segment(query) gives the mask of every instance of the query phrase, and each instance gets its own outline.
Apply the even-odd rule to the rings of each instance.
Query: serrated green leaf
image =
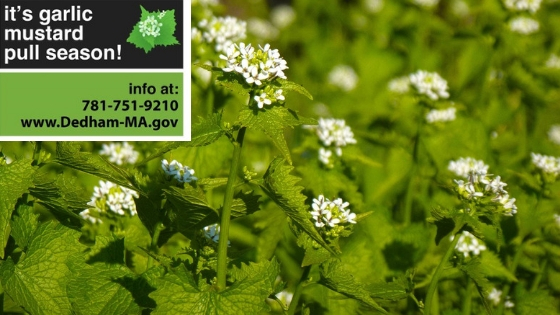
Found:
[[[38,220],[39,214],[34,213],[34,210],[32,204],[28,204],[20,203],[15,211],[12,216],[11,229],[11,235],[14,239],[17,245],[25,251],[27,249],[28,243],[30,238],[33,234],[38,225]]]
[[[226,185],[227,183],[228,178],[202,178],[204,179],[200,179],[197,181],[197,185],[202,187],[203,189],[207,190]]]
[[[542,290],[538,290],[533,292],[524,292],[521,294],[516,294],[517,301],[515,306],[516,310],[516,314],[523,315],[543,314],[552,315],[556,315],[560,314],[557,308],[557,299],[554,297],[549,295],[548,292]]]
[[[305,233],[300,233],[298,237],[297,244],[305,250],[304,258],[303,258],[301,266],[303,267],[315,264],[320,264],[327,260],[331,258],[331,253],[324,248],[320,246],[314,241]]]
[[[134,176],[123,169],[109,162],[98,155],[87,152],[80,152],[80,145],[70,142],[57,142],[57,157],[55,162],[62,165],[96,176],[114,183],[137,191],[141,194],[144,194],[142,190],[133,184]]]
[[[485,276],[484,272],[481,266],[481,262],[478,258],[474,257],[468,261],[464,264],[459,266],[459,269],[470,278],[474,281],[475,285],[483,303],[488,314],[492,314],[491,308],[486,299],[487,295],[490,291],[492,287],[492,285]]]
[[[301,179],[290,174],[294,167],[285,165],[285,160],[281,158],[277,157],[271,163],[263,178],[263,183],[261,187],[266,194],[279,206],[280,206],[297,227],[306,233],[320,245],[333,254],[337,252],[329,246],[322,238],[315,228],[310,219],[309,207],[305,203],[306,198],[301,192],[303,188],[295,184]]]
[[[411,270],[407,270],[406,274],[402,275],[397,278],[393,279],[393,281],[388,283],[375,283],[367,287],[371,297],[376,298],[393,301],[396,301],[407,298],[407,297],[414,289],[414,284],[412,280],[413,276],[413,272]]]
[[[174,45],[179,43],[174,35],[176,26],[175,15],[175,9],[171,10],[167,10],[161,19],[159,19],[159,14],[154,12],[158,18],[157,18],[162,25],[160,28],[160,35],[154,39],[154,45],[161,45],[165,46]]]
[[[151,314],[175,314],[236,315],[240,314],[255,315],[268,311],[268,306],[264,300],[274,291],[274,283],[279,271],[279,264],[274,260],[270,261],[264,261],[257,264],[243,265],[239,268],[233,268],[229,275],[239,280],[221,292],[217,292],[211,287],[205,290],[199,290],[192,277],[183,266],[173,270],[161,278],[156,280],[158,290],[149,295],[158,303],[156,308]]]
[[[255,128],[266,134],[273,142],[290,164],[292,164],[292,162],[289,148],[284,137],[284,128],[288,127],[292,127],[304,124],[315,124],[314,120],[309,119],[298,116],[297,112],[288,109],[282,106],[273,106],[264,110],[250,109],[248,108],[241,111],[238,120],[241,125],[250,128]]]
[[[93,265],[82,264],[79,268],[75,268],[75,272],[72,279],[68,282],[67,289],[69,301],[72,303],[73,309],[84,315],[111,314],[136,314],[140,313],[140,306],[135,302],[135,298],[132,293],[127,287],[132,287],[134,282],[134,275],[128,268],[118,265],[109,265],[97,264]]]
[[[483,273],[488,277],[496,277],[506,279],[511,282],[517,282],[517,279],[514,274],[509,271],[502,263],[496,254],[491,251],[483,251],[481,254],[481,268]]]
[[[167,199],[173,206],[174,210],[172,219],[178,231],[186,235],[191,235],[194,231],[215,223],[219,222],[219,213],[209,205],[203,192],[186,184],[184,189],[176,187],[171,187],[163,190]]]
[[[260,209],[260,204],[259,200],[261,196],[259,195],[255,195],[253,191],[250,191],[246,193],[240,192],[236,193],[232,202],[231,211],[231,216],[234,218],[240,217],[254,213]]]
[[[357,300],[383,314],[388,314],[388,312],[381,307],[377,302],[370,297],[369,293],[362,284],[357,281],[348,270],[346,270],[342,264],[336,260],[332,259],[320,265],[321,280],[320,278],[319,283],[334,291],[342,294],[346,296]]]
[[[159,157],[170,151],[180,147],[195,147],[208,145],[219,139],[225,132],[221,125],[221,114],[214,114],[205,120],[201,118],[199,123],[192,126],[191,141],[185,142],[168,142],[162,147],[157,150],[138,164],[139,165],[143,165],[149,161]]]
[[[298,84],[284,79],[278,78],[276,79],[275,79],[273,84],[276,85],[276,83],[284,90],[297,92],[302,95],[306,96],[308,99],[313,100],[313,96],[302,86]]]
[[[15,209],[16,204],[18,200],[24,193],[28,192],[28,189],[33,186],[33,177],[36,169],[37,168],[31,165],[31,160],[16,160],[10,164],[0,166],[0,258],[4,258],[5,252],[4,252],[10,233],[10,220],[12,213]]]
[[[147,53],[153,49],[154,48],[154,44],[149,42],[146,37],[143,37],[140,31],[138,24],[136,24],[133,28],[127,39],[127,42],[134,45],[137,48],[142,49]]]
[[[70,229],[53,221],[50,221],[39,226],[29,241],[28,250],[25,256],[15,264],[11,257],[0,267],[2,286],[8,295],[29,313],[34,314],[71,314],[71,305],[67,295],[66,283],[70,278],[71,272],[66,263],[69,256],[82,251],[86,248],[78,242],[80,233]]]
[[[88,208],[87,204],[91,199],[85,192],[76,178],[61,173],[56,179],[51,179],[46,172],[37,174],[34,180],[35,187],[30,189],[31,195],[37,199],[36,202],[44,206],[48,209],[52,211],[59,221],[63,222],[66,218],[73,218],[77,223],[80,217],[76,213]]]

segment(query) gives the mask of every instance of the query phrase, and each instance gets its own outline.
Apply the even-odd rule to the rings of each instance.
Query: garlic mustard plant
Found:
[[[103,144],[102,148],[99,152],[100,155],[107,156],[109,161],[118,165],[133,164],[137,161],[139,156],[139,152],[135,151],[133,146],[126,142],[118,143]]]

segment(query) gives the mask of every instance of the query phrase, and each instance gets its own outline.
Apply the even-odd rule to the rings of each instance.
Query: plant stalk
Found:
[[[542,279],[544,273],[545,273],[547,266],[547,262],[546,256],[545,259],[543,261],[539,272],[535,277],[530,289],[530,292],[533,292],[537,290],[540,284],[540,282]]]
[[[226,288],[227,256],[227,252],[231,214],[231,209],[234,193],[234,189],[238,171],[243,141],[246,129],[246,127],[242,127],[238,132],[236,141],[233,142],[234,147],[231,167],[224,197],[223,208],[221,215],[220,229],[220,233],[218,247],[217,279],[218,290],[222,290]]]
[[[516,252],[513,260],[511,266],[510,264],[509,271],[513,274],[515,274],[518,264],[524,249],[525,243],[521,243],[521,244]],[[505,300],[508,295],[511,288],[511,284],[508,283],[503,287],[502,294],[503,299],[502,300],[498,307],[496,314],[500,315],[503,314],[505,304]]]
[[[462,310],[462,314],[465,315],[470,315],[472,311],[472,296],[473,282],[471,278],[467,276],[467,285],[463,302]]]
[[[454,251],[459,239],[459,233],[456,233],[451,243],[444,256],[437,267],[432,277],[432,279],[428,289],[424,311],[424,314],[429,315],[431,314],[434,293],[435,293],[443,268],[448,261]]]
[[[304,267],[303,273],[297,286],[289,306],[288,313],[290,315],[294,315],[302,293],[304,286],[304,284],[308,277],[310,273],[312,265],[307,265],[309,266]]]
[[[152,238],[151,246],[150,250],[156,252],[158,247],[157,245],[159,238],[161,232],[163,228],[163,225],[159,221],[155,226],[154,234]],[[148,256],[147,269],[148,269],[152,267],[154,258],[150,255]]]

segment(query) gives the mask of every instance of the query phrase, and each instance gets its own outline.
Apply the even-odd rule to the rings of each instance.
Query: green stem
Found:
[[[462,311],[463,315],[469,315],[471,314],[472,304],[472,296],[473,282],[472,280],[469,276],[467,279],[467,284],[466,291],[464,297]]]
[[[509,271],[513,274],[515,274],[519,261],[522,255],[525,244],[526,243],[522,243],[516,252],[513,260],[511,265],[509,267]],[[498,309],[496,314],[499,315],[503,314],[505,300],[508,295],[511,288],[511,284],[507,283],[503,288],[502,293],[502,302],[499,304]]]
[[[412,206],[416,179],[417,178],[419,161],[418,163],[421,130],[422,126],[424,117],[421,115],[419,115],[418,125],[415,137],[414,138],[414,145],[412,154],[413,160],[413,165],[410,172],[410,178],[405,198],[404,219],[404,226],[410,225],[412,218]]]
[[[441,273],[444,267],[447,263],[449,259],[454,251],[456,246],[459,239],[459,234],[461,233],[456,233],[451,243],[444,256],[437,267],[432,277],[432,279],[428,289],[425,306],[424,313],[428,315],[431,314],[433,301],[433,297],[437,287]]]
[[[547,260],[545,256],[544,262],[543,260],[542,265],[539,272],[535,277],[530,289],[530,292],[533,292],[537,290],[542,279],[544,273],[545,273],[547,266]]]
[[[221,214],[220,233],[218,248],[217,279],[217,285],[219,290],[222,290],[226,288],[227,256],[227,251],[229,234],[231,210],[234,192],[235,183],[239,166],[241,151],[246,128],[247,127],[242,127],[238,132],[236,141],[233,142],[234,147],[233,154],[232,163],[226,187],[226,191],[224,196],[223,209]]]
[[[41,163],[40,158],[41,157],[40,155],[42,144],[42,142],[41,141],[37,141],[36,143],[35,141],[33,156],[33,160],[34,165],[38,165]]]
[[[294,315],[302,293],[305,283],[306,282],[311,270],[312,265],[307,265],[309,266],[304,267],[303,273],[297,286],[289,306],[288,313],[290,315]]]
[[[163,224],[160,223],[162,222],[158,222],[155,226],[154,234],[152,238],[150,250],[156,253],[157,253],[157,248],[158,248],[157,244],[159,239],[160,234],[163,229]],[[153,266],[153,262],[154,258],[150,255],[148,255],[147,269],[149,269]]]

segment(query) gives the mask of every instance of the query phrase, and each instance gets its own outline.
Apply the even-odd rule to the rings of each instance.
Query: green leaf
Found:
[[[11,229],[12,227],[11,235],[14,239],[17,245],[25,251],[26,251],[30,238],[35,231],[38,225],[38,220],[39,214],[35,214],[32,204],[28,204],[20,203],[15,211],[12,216]]]
[[[92,266],[85,264],[78,264],[79,268],[72,268],[74,272],[73,278],[68,283],[67,290],[69,299],[72,304],[74,310],[83,315],[108,314],[136,314],[140,313],[140,308],[135,299],[131,291],[126,286],[131,287],[134,282],[134,275],[127,267],[116,265],[110,265],[96,264]]]
[[[84,193],[84,189],[75,177],[68,176],[67,174],[61,174],[56,179],[51,179],[45,171],[36,175],[34,181],[35,187],[30,190],[32,196],[38,199],[35,201],[53,212],[61,222],[66,218],[70,217],[76,220],[80,220],[80,217],[76,213],[88,208],[87,204],[90,200],[90,197]]]
[[[179,44],[178,40],[174,36],[176,26],[175,15],[175,9],[171,10],[167,10],[161,19],[159,17],[159,13],[155,13],[159,22],[163,24],[160,28],[160,35],[154,39],[154,46],[161,45],[166,46]]]
[[[80,145],[70,142],[57,142],[57,157],[55,162],[68,167],[96,176],[114,183],[137,191],[141,194],[143,194],[142,190],[134,185],[134,176],[123,169],[114,165],[101,157],[88,152],[80,152]]]
[[[157,150],[138,164],[139,165],[143,165],[149,161],[159,157],[170,151],[180,147],[195,147],[208,145],[218,140],[225,132],[221,125],[221,114],[214,114],[206,119],[201,118],[199,123],[193,126],[192,125],[191,141],[183,142],[168,142],[162,147]]]
[[[301,179],[290,174],[294,167],[285,165],[285,160],[277,157],[271,163],[263,178],[263,183],[261,187],[266,194],[283,210],[296,226],[307,234],[320,245],[333,254],[337,252],[329,246],[322,238],[311,221],[311,217],[309,212],[309,208],[305,203],[306,198],[301,192],[303,188],[295,184]]]
[[[255,128],[261,131],[271,138],[273,142],[290,164],[292,164],[289,148],[284,137],[283,129],[287,127],[292,127],[304,124],[316,124],[315,120],[299,117],[297,113],[282,106],[272,106],[265,110],[251,109],[248,108],[241,111],[238,118],[240,125],[251,128]]]
[[[228,178],[202,178],[204,179],[200,179],[197,181],[197,185],[202,187],[205,190],[211,189],[222,186],[226,186]]]
[[[231,213],[232,217],[236,218],[251,214],[259,210],[260,208],[260,204],[259,200],[261,196],[259,195],[255,195],[253,191],[250,191],[246,193],[239,191],[234,197],[232,204]]]
[[[560,314],[557,308],[557,298],[549,295],[548,292],[542,290],[538,290],[533,292],[518,292],[522,294],[516,294],[516,314],[523,315],[543,314],[552,315],[556,315]]]
[[[264,261],[257,264],[243,265],[239,268],[235,268],[229,273],[232,277],[238,280],[221,292],[217,292],[211,286],[204,290],[199,290],[194,280],[183,265],[155,281],[157,290],[149,295],[158,303],[156,308],[151,314],[177,314],[236,315],[240,314],[253,315],[261,314],[269,310],[265,300],[274,290],[274,283],[279,271],[279,264],[274,260],[272,261]]]
[[[412,280],[413,276],[413,272],[411,270],[407,270],[406,274],[400,276],[396,278],[391,282],[387,283],[375,283],[367,287],[371,297],[385,300],[396,301],[401,300],[407,298],[410,293],[414,290],[414,284]]]
[[[209,205],[203,192],[186,184],[184,189],[176,187],[171,187],[163,190],[168,201],[172,204],[174,209],[171,220],[172,220],[180,232],[186,235],[191,235],[194,231],[215,223],[219,221],[219,213]]]
[[[4,252],[10,233],[10,220],[12,213],[15,209],[16,204],[18,200],[24,193],[28,192],[28,189],[33,186],[33,178],[36,167],[31,165],[32,160],[16,160],[10,164],[0,166],[0,258],[4,258],[5,252]]]
[[[297,244],[305,250],[304,258],[303,258],[301,266],[303,267],[315,264],[320,264],[327,260],[331,258],[331,253],[324,248],[320,246],[312,239],[308,235],[304,233],[300,233],[297,239]]]
[[[234,72],[225,72],[222,68],[210,66],[211,65],[201,64],[198,63],[193,65],[212,72],[217,76],[216,83],[240,95],[245,96],[249,96],[249,91],[253,88],[246,81],[242,75]]]
[[[66,263],[69,255],[82,252],[86,248],[78,242],[80,233],[52,221],[39,226],[29,241],[28,250],[25,256],[15,264],[10,256],[0,267],[2,286],[7,294],[24,309],[31,314],[71,314],[71,306],[68,298],[66,285],[71,276],[71,272]]]
[[[511,282],[517,282],[517,279],[514,274],[507,269],[502,263],[498,257],[494,252],[490,251],[483,251],[481,254],[481,268],[483,273],[488,277],[498,277],[504,279],[506,279]]]
[[[302,86],[298,84],[284,79],[278,78],[276,78],[273,82],[274,85],[280,86],[283,90],[292,91],[298,92],[298,93],[307,97],[308,99],[313,100],[313,98],[311,94]]]
[[[342,294],[346,296],[357,300],[383,314],[388,314],[388,312],[381,307],[375,300],[373,300],[369,293],[362,284],[355,280],[351,273],[346,270],[342,264],[336,260],[332,259],[320,265],[321,266],[320,270],[321,278],[318,282],[334,291]]]
[[[466,262],[466,264],[459,266],[459,269],[470,278],[474,281],[475,285],[488,314],[492,314],[491,308],[486,300],[487,294],[491,291],[492,285],[485,276],[483,268],[482,268],[480,259],[475,257]]]
[[[154,44],[149,42],[146,37],[143,37],[139,29],[139,27],[137,23],[133,28],[127,39],[127,42],[132,44],[137,48],[142,49],[147,53],[154,48]]]

